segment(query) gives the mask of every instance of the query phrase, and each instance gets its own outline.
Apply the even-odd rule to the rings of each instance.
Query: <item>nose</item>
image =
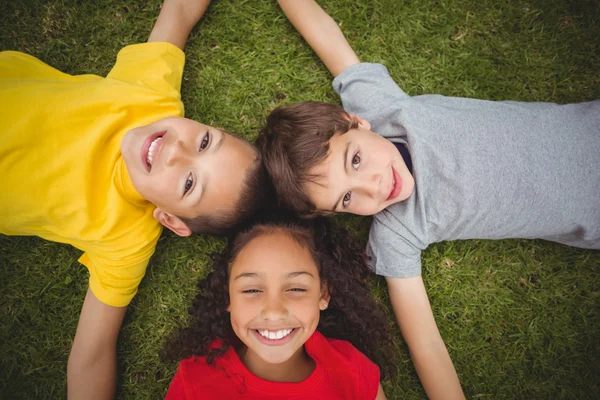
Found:
[[[363,181],[363,189],[366,195],[372,198],[376,198],[380,195],[381,174],[373,174]]]
[[[176,139],[168,148],[164,149],[166,152],[165,162],[167,166],[172,166],[178,162],[189,157],[189,155],[184,142],[182,140]]]
[[[271,321],[277,321],[283,319],[287,316],[287,309],[283,300],[278,296],[269,296],[265,301],[261,312],[261,316],[264,320]]]

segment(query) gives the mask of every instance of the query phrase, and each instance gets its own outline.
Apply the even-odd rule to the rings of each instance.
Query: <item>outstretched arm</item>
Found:
[[[164,0],[159,16],[149,37],[148,42],[168,42],[178,47],[183,50],[188,37],[195,24],[201,19],[212,0]]]
[[[408,345],[412,359],[422,384],[429,398],[433,400],[442,399],[464,399],[464,395],[457,375],[445,345],[436,324],[421,276],[404,279],[386,277],[391,303],[403,336]]]
[[[380,382],[379,384],[378,391],[375,400],[387,400],[385,393],[381,384]]]
[[[69,358],[67,370],[68,400],[78,400],[113,399],[114,395],[116,378],[116,345],[119,332],[127,307],[113,307],[102,303],[89,288],[83,304],[75,337]]]
[[[360,62],[355,53],[347,41],[339,27],[333,19],[313,0],[279,0],[277,1],[289,20],[306,41],[317,54],[333,76],[337,76],[350,66]]]

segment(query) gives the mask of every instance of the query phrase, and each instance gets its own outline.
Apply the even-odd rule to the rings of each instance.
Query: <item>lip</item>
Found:
[[[280,339],[270,339],[266,338],[259,333],[258,333],[257,329],[251,329],[252,334],[257,338],[257,340],[263,344],[270,346],[282,346],[290,342],[297,333],[300,328],[293,328],[292,332],[286,336]],[[272,328],[268,330],[273,330]],[[281,330],[280,328],[276,330]],[[286,328],[289,329],[291,328]]]
[[[393,184],[389,195],[386,199],[386,201],[392,200],[399,196],[400,193],[402,188],[402,181],[400,176],[393,167],[390,168],[392,169],[393,183],[395,180],[395,184]]]
[[[142,144],[141,149],[141,153],[140,151],[142,163],[146,169],[147,172],[150,172],[151,166],[147,162],[147,157],[149,149],[151,144],[157,137],[165,135],[166,131],[161,131],[153,134],[146,138]],[[162,143],[159,143],[159,147],[156,150],[156,154],[158,154],[158,151],[162,145]]]

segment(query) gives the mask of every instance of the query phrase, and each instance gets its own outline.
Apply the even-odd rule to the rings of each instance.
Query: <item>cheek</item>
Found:
[[[380,211],[381,211],[379,202],[369,197],[361,197],[359,201],[359,205],[357,207],[350,211],[351,213],[364,216],[370,216],[375,214]]]
[[[392,142],[380,137],[376,143],[369,149],[369,154],[375,154],[375,157],[370,157],[370,160],[375,163],[384,164],[386,159],[389,160],[389,158],[393,157],[397,150]]]
[[[308,329],[315,329],[318,324],[320,317],[319,301],[314,299],[310,299],[301,303],[295,304],[290,310],[301,323]]]
[[[247,301],[239,300],[237,301],[232,299],[231,304],[229,309],[231,322],[234,329],[243,329],[253,318],[256,313],[255,307],[253,306],[251,301]]]
[[[179,179],[177,174],[171,169],[164,169],[160,174],[153,177],[149,177],[146,180],[146,184],[147,190],[155,196],[160,203],[168,203],[172,199],[177,196],[179,189],[176,183],[177,183]]]

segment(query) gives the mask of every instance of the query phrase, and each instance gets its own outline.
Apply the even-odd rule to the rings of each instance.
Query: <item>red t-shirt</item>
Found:
[[[311,375],[302,382],[295,383],[273,382],[262,379],[252,374],[242,363],[235,350],[231,348],[217,360],[216,365],[208,365],[203,357],[192,357],[182,361],[169,387],[165,400],[186,399],[265,399],[308,399],[314,400],[323,399],[329,400],[344,399],[376,399],[380,378],[379,368],[363,354],[347,341],[326,338],[316,331],[305,344],[306,351],[315,362],[316,366]]]

